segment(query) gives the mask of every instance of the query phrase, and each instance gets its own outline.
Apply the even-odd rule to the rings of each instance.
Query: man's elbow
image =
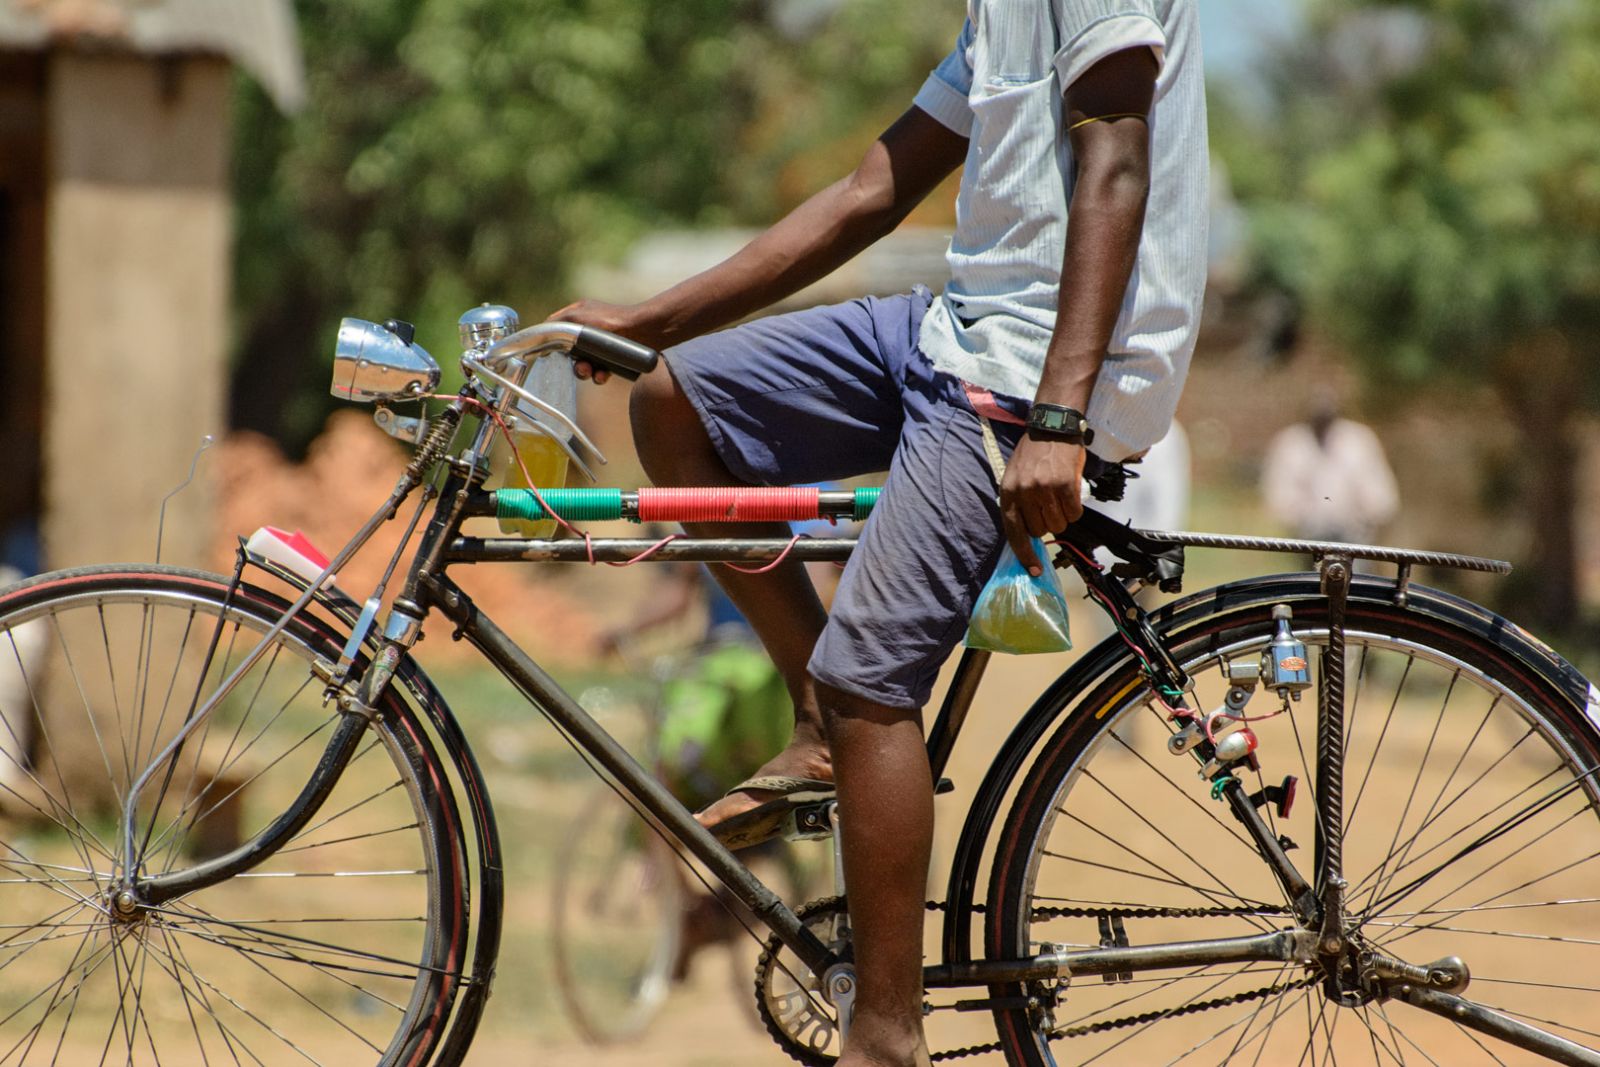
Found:
[[[1075,198],[1086,194],[1096,199],[1106,200],[1119,205],[1143,207],[1148,198],[1151,184],[1149,154],[1145,145],[1114,145],[1078,158]]]
[[[853,222],[868,232],[880,236],[893,230],[909,211],[897,195],[893,182],[874,168],[863,167],[852,173],[845,181],[849,207],[848,212]]]

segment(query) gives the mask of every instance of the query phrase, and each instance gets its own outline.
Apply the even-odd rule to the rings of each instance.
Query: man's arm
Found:
[[[1156,60],[1147,47],[1117,52],[1091,67],[1065,90],[1064,118],[1078,171],[1070,205],[1056,321],[1035,401],[1086,410],[1119,314],[1139,244],[1150,181],[1148,127],[1142,116],[1149,114],[1158,70]],[[1036,576],[1043,570],[1027,539],[1062,529],[1081,515],[1080,485],[1086,450],[1078,444],[1024,437],[1012,455],[1001,489],[1001,507],[1008,541],[1025,567]]]
[[[583,299],[556,312],[551,318],[599,326],[661,349],[718,329],[788,296],[831,272],[890,231],[964,160],[968,140],[913,106],[878,138],[852,173],[817,193],[730,258],[639,304],[622,306]]]

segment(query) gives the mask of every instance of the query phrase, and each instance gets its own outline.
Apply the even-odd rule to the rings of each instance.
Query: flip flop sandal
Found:
[[[835,797],[835,785],[829,781],[780,775],[756,776],[736,785],[726,795],[751,791],[776,792],[780,795],[708,828],[729,849],[737,850],[757,845],[776,836],[782,831],[786,816],[797,807],[829,800]]]

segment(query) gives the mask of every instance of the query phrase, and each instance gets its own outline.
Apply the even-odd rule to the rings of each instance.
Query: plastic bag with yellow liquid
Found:
[[[974,607],[965,640],[966,647],[1012,654],[1033,654],[1065,651],[1071,648],[1068,607],[1054,568],[1047,563],[1041,575],[1035,578],[1021,565],[1014,551],[1007,545]],[[1035,555],[1042,560],[1049,560],[1040,539],[1032,541]]]

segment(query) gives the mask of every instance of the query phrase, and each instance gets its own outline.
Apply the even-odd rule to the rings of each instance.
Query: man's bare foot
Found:
[[[834,778],[831,756],[820,729],[803,722],[797,724],[794,735],[788,746],[754,772],[750,777],[783,776],[832,782]],[[751,810],[781,794],[770,790],[737,790],[714,802],[694,817],[710,830],[734,816]]]

